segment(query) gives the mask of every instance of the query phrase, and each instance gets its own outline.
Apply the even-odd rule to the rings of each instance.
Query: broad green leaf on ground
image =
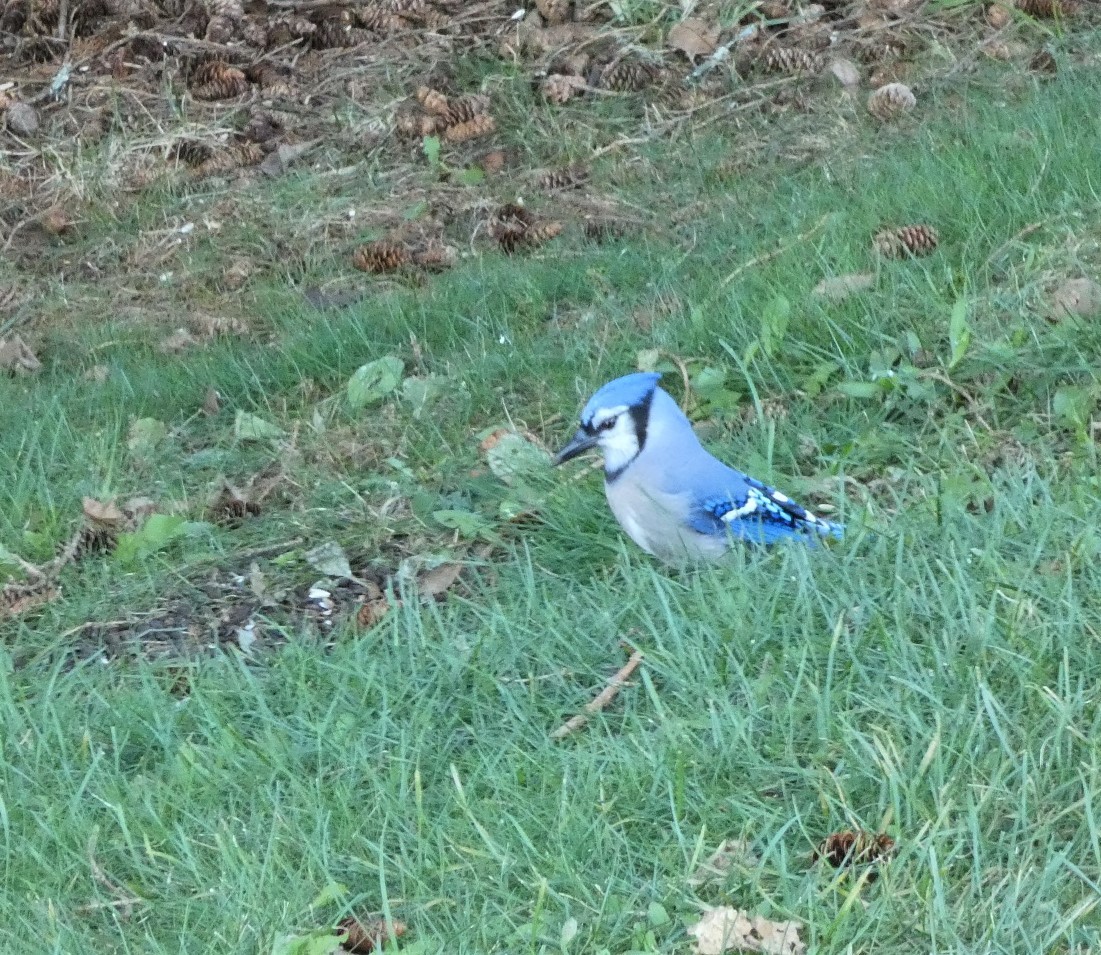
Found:
[[[127,443],[128,448],[137,459],[146,459],[152,456],[159,444],[164,441],[167,436],[167,428],[164,422],[150,417],[136,418],[130,425]]]
[[[328,541],[317,546],[306,552],[305,559],[310,566],[329,577],[348,578],[352,577],[352,570],[348,559],[342,547],[336,541]]]
[[[347,939],[347,933],[336,934],[330,929],[319,929],[304,935],[282,934],[276,938],[271,955],[333,955],[344,951],[341,943]]]
[[[473,512],[450,509],[434,511],[432,517],[441,526],[455,530],[464,537],[490,539],[494,538],[493,526],[482,516]]]
[[[965,356],[971,341],[971,331],[968,322],[968,302],[961,298],[953,307],[950,318],[949,333],[951,357],[949,363],[949,369],[954,369]]]
[[[121,564],[128,564],[146,557],[163,549],[176,540],[205,533],[211,529],[211,525],[204,522],[188,521],[180,515],[153,514],[134,532],[120,533],[114,554]]]
[[[772,357],[783,342],[790,321],[791,307],[790,301],[784,296],[779,295],[771,299],[762,312],[760,336],[761,346],[767,356]]]
[[[361,409],[378,402],[395,390],[401,382],[404,365],[402,360],[394,356],[385,356],[360,366],[347,382],[347,397],[350,407],[355,410]]]
[[[1096,396],[1092,389],[1081,386],[1066,386],[1058,389],[1054,395],[1052,407],[1054,413],[1063,423],[1079,429],[1086,428],[1096,402]]]
[[[526,436],[513,432],[505,432],[487,448],[487,462],[492,473],[506,484],[512,484],[549,471],[552,459],[548,451]]]
[[[276,440],[282,437],[285,433],[279,427],[255,414],[242,410],[238,410],[235,417],[234,426],[234,434],[237,440],[244,442],[258,442]]]

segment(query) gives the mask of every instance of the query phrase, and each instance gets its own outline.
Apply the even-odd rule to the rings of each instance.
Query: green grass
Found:
[[[1088,425],[1099,390],[1097,321],[1047,321],[1049,290],[1065,276],[1098,274],[1101,226],[1096,72],[1067,70],[1054,82],[998,93],[980,84],[901,131],[878,132],[854,114],[855,134],[809,163],[768,157],[731,183],[712,173],[737,142],[719,123],[595,172],[600,187],[655,213],[666,226],[609,246],[564,243],[541,259],[475,258],[417,290],[389,287],[349,310],[313,311],[289,281],[338,277],[344,259],[318,251],[257,281],[240,301],[271,341],[226,341],[175,359],[154,351],[160,331],[103,313],[55,332],[41,377],[0,382],[0,544],[43,560],[71,533],[83,497],[146,494],[200,518],[209,487],[281,460],[291,480],[280,498],[239,530],[217,529],[133,567],[94,557],[66,571],[62,600],[6,625],[0,681],[0,833],[4,841],[0,934],[7,951],[269,952],[277,935],[329,926],[345,913],[390,913],[408,923],[414,951],[556,952],[568,919],[579,927],[570,952],[685,951],[700,901],[802,922],[811,952],[1061,953],[1101,946],[1099,793],[1097,456]],[[151,609],[168,596],[198,601],[211,569],[249,573],[249,547],[337,538],[358,561],[383,563],[457,546],[430,516],[439,509],[470,509],[492,522],[512,492],[479,469],[478,432],[510,420],[558,444],[588,392],[654,347],[725,377],[691,406],[723,458],[878,531],[822,552],[735,553],[724,566],[671,575],[631,548],[608,515],[597,480],[545,479],[541,525],[506,528],[491,567],[441,605],[402,605],[368,632],[289,629],[285,648],[157,662],[75,659],[75,627]],[[419,419],[399,398],[357,415],[341,402],[348,375],[384,353],[451,382],[439,404]],[[812,295],[821,277],[874,268],[867,242],[878,225],[917,220],[938,225],[943,246],[931,259],[882,265],[874,288],[837,305]],[[808,852],[826,833],[853,825],[888,829],[901,851],[872,886],[812,866]],[[622,662],[621,637],[647,652],[642,674],[601,717],[560,745],[547,734],[592,697]],[[687,882],[699,862],[725,837],[748,839],[760,860],[696,891]],[[330,188],[293,176],[272,200],[286,230]],[[251,446],[233,439],[234,412],[262,414],[294,439]],[[170,437],[142,460],[126,446],[131,420],[145,415],[168,422]],[[253,225],[232,222],[192,253],[203,264],[220,243],[260,243]],[[301,587],[317,572],[264,557],[257,564],[272,582]],[[820,230],[722,286],[715,281],[826,218]],[[948,318],[963,300],[972,341],[954,365]],[[783,296],[791,307],[787,328],[762,338],[762,320]],[[224,395],[218,417],[192,417],[210,386]],[[169,193],[159,199],[164,216],[184,214],[194,197]],[[746,425],[754,401],[788,412]],[[860,401],[838,390],[873,380],[880,390]],[[350,183],[349,204],[368,200],[370,183]],[[82,378],[94,364],[111,368],[105,383]],[[677,223],[669,217],[701,199],[700,211]],[[777,142],[802,127],[781,117]]]

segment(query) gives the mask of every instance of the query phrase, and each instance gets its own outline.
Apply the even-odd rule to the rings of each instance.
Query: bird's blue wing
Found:
[[[843,535],[843,526],[818,517],[779,492],[748,476],[738,475],[737,487],[724,494],[701,499],[688,521],[696,532],[712,535],[729,533],[742,540],[768,545],[784,539],[808,539],[829,535],[840,539]]]

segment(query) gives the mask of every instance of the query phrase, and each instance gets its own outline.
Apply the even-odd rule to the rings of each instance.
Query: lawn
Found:
[[[0,381],[0,569],[35,597],[0,619],[0,834],[4,842],[0,940],[10,952],[307,953],[346,915],[404,923],[401,952],[688,952],[706,905],[795,922],[810,953],[1084,953],[1101,951],[1101,583],[1095,407],[1100,396],[1098,314],[1066,307],[1068,293],[1101,279],[1101,34],[1021,23],[1022,37],[1053,52],[1055,75],[926,47],[939,77],[901,121],[880,125],[836,83],[818,88],[812,106],[711,113],[669,129],[628,95],[546,109],[525,77],[477,56],[454,67],[460,86],[492,91],[503,143],[523,171],[504,179],[447,176],[416,144],[399,172],[373,157],[349,173],[345,155],[266,178],[158,184],[116,203],[108,183],[85,182],[79,229],[0,269],[15,289],[34,286],[33,309],[6,323],[33,343],[41,371]],[[845,540],[827,548],[738,549],[718,565],[671,571],[635,549],[608,513],[598,472],[578,462],[552,471],[541,456],[569,439],[580,407],[600,383],[639,367],[656,367],[718,456],[850,526]],[[514,256],[472,240],[446,272],[363,275],[349,269],[347,250],[449,208],[453,233],[519,193],[564,235]],[[896,851],[880,865],[835,868],[812,855],[826,836],[847,829],[889,834]],[[936,227],[940,242],[930,256],[886,259],[871,250],[878,229],[920,223]],[[551,734],[606,686],[634,649],[644,660],[609,706],[561,740]],[[538,194],[526,174],[585,160],[589,178],[583,189]],[[102,551],[81,527],[83,499],[120,506]],[[612,215],[622,236],[583,233],[582,203]],[[36,594],[33,573],[77,539],[81,547]],[[397,374],[367,395],[348,383],[363,365]],[[501,467],[501,432],[523,455],[517,473]],[[240,287],[225,277],[244,262],[254,269]],[[717,872],[700,868],[727,839]]]

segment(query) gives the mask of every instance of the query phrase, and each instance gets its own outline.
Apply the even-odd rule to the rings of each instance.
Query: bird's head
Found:
[[[596,446],[603,452],[606,476],[613,478],[637,456],[645,444],[652,402],[661,374],[641,371],[618,378],[604,385],[590,399],[580,414],[580,426],[571,441],[559,451],[554,460],[557,466]]]

